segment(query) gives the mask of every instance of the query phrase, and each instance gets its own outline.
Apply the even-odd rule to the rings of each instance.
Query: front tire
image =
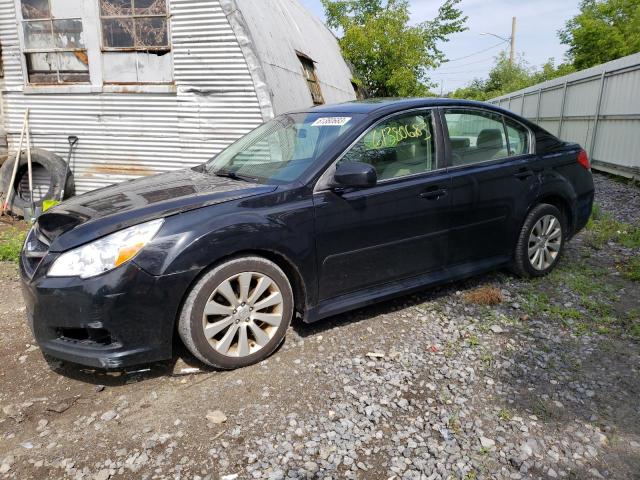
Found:
[[[179,320],[178,329],[181,339],[192,354],[209,366],[224,369],[234,369],[254,364],[268,357],[282,342],[292,319],[294,301],[291,285],[283,271],[274,263],[261,257],[249,256],[232,259],[211,269],[192,288],[183,306]]]
[[[565,217],[557,207],[549,204],[539,204],[530,211],[525,220],[516,244],[514,260],[512,267],[517,274],[523,277],[538,277],[545,276],[553,270],[561,257],[568,231]]]

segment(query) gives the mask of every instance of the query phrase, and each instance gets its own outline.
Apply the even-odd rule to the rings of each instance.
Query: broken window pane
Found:
[[[103,19],[102,23],[104,46],[109,48],[130,48],[134,46],[134,32],[133,19],[121,19]]]
[[[26,54],[29,83],[40,84],[75,83],[86,83],[90,81],[89,74],[87,54],[83,51],[76,52],[54,52],[30,53]]]
[[[166,0],[134,0],[134,13],[137,15],[166,15]]]
[[[68,19],[64,20],[53,20],[53,33],[57,48],[71,49],[74,48],[84,48],[83,29],[81,20],[77,19]]]
[[[100,0],[101,11],[101,15],[109,17],[118,16],[128,16],[133,13],[131,0]]]
[[[86,52],[82,51],[77,52],[59,52],[59,67],[60,71],[79,72],[88,72],[88,58]]]
[[[47,52],[45,53],[32,53],[26,54],[27,66],[29,77],[29,81],[32,83],[57,83],[58,81],[57,71],[58,65],[58,58],[56,52]]]
[[[83,51],[76,52],[59,52],[59,67],[60,81],[63,83],[73,83],[90,82],[89,74],[87,53]]]
[[[51,49],[54,45],[51,29],[51,23],[48,19],[47,21],[34,21],[24,22],[24,28],[25,46],[27,50]]]
[[[38,19],[49,18],[51,17],[50,13],[49,2],[48,0],[21,0],[21,10],[23,19]]]
[[[308,85],[314,105],[319,105],[324,104],[324,101],[319,82],[316,74],[314,62],[309,58],[306,55],[298,54],[298,57],[302,65],[303,73]]]
[[[166,47],[168,44],[166,19],[162,17],[150,17],[148,18],[136,18],[136,38],[137,40],[136,47]]]

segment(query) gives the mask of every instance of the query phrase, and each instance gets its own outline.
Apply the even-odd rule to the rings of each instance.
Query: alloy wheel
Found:
[[[555,261],[560,251],[562,243],[562,230],[560,221],[553,215],[544,215],[535,224],[530,234],[528,244],[528,255],[530,263],[535,270],[542,271],[548,269]]]
[[[203,314],[203,327],[205,336],[213,348],[220,354],[231,357],[244,357],[255,353],[264,347],[274,336],[283,320],[284,306],[282,293],[273,279],[263,273],[251,272],[242,272],[227,279],[216,287],[206,303]]]

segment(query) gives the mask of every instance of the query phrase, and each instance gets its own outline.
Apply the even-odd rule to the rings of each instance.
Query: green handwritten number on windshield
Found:
[[[396,146],[401,142],[409,138],[416,139],[422,138],[428,141],[431,137],[430,133],[424,124],[411,124],[413,125],[389,126],[378,129],[374,129],[372,133],[371,148],[379,149],[380,148],[392,148]]]

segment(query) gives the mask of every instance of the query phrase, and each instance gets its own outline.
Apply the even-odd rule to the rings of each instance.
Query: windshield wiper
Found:
[[[235,180],[243,181],[247,182],[251,182],[251,179],[247,177],[239,175],[235,172],[230,171],[226,170],[220,170],[216,172],[215,171],[215,175],[219,177],[228,178]]]

